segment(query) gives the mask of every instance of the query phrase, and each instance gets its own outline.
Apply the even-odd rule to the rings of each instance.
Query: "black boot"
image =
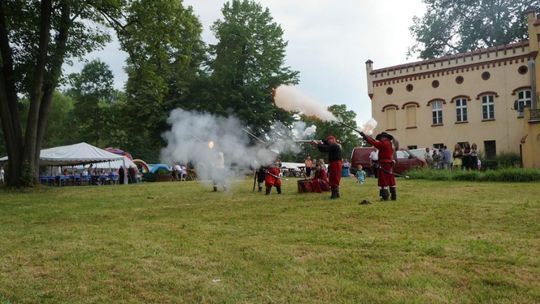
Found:
[[[217,192],[217,188],[215,185],[213,188],[213,192]]]
[[[262,186],[259,185],[258,188],[258,192],[262,192]]]
[[[389,198],[389,194],[388,189],[382,189],[381,196],[383,201],[387,201]]]
[[[336,191],[336,198],[340,198],[339,186],[338,188],[337,186]]]
[[[391,200],[395,201],[397,198],[396,187],[390,187]]]
[[[271,191],[271,187],[266,187],[266,193],[264,194],[269,195]]]
[[[334,199],[338,198],[336,189],[331,189],[331,195],[330,199]]]
[[[277,193],[280,194],[281,194],[281,186],[276,186]]]

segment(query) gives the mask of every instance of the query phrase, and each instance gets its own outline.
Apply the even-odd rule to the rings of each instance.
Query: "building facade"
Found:
[[[447,145],[451,150],[456,143],[476,143],[484,157],[491,158],[502,152],[518,153],[522,155],[524,165],[528,167],[540,167],[540,120],[536,104],[537,90],[540,86],[540,67],[536,62],[539,49],[540,23],[534,12],[527,13],[530,40],[507,45],[483,49],[473,52],[460,54],[379,69],[373,69],[373,63],[370,59],[366,63],[368,86],[368,92],[372,102],[372,115],[379,123],[376,131],[387,131],[399,139],[401,147],[420,148]]]

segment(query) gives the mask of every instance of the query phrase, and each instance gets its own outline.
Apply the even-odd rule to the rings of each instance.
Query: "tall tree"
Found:
[[[133,154],[151,161],[157,161],[160,149],[163,144],[161,135],[168,127],[166,120],[171,110],[182,105],[192,93],[192,85],[197,78],[203,61],[205,57],[205,46],[201,39],[202,26],[190,7],[184,7],[181,0],[133,0],[128,9],[127,20],[129,25],[119,29],[119,33],[122,49],[128,53],[127,65],[128,81],[126,85],[126,91],[127,97],[125,121],[129,133],[133,135],[128,149]]]
[[[2,0],[0,5],[0,116],[7,151],[9,158],[9,167],[7,173],[7,184],[13,186],[32,186],[38,182],[39,154],[47,124],[49,110],[53,94],[62,74],[62,66],[66,58],[81,56],[103,45],[109,38],[103,25],[107,25],[112,20],[119,17],[123,0],[82,1],[70,0],[44,0],[40,1]],[[23,118],[18,108],[20,95],[29,99],[28,114]],[[21,120],[26,120],[26,125],[23,130]]]
[[[80,140],[87,141],[99,147],[110,142],[107,137],[112,126],[111,108],[114,101],[114,97],[117,95],[113,86],[114,81],[114,77],[112,72],[107,64],[99,60],[93,60],[86,64],[80,73],[69,75],[71,87],[67,93],[75,100],[74,115],[76,130],[78,131]]]
[[[524,12],[531,7],[538,8],[539,0],[423,0],[428,9],[422,18],[414,17],[410,32],[417,42],[409,50],[409,55],[427,59],[452,54],[471,51],[484,47],[488,47],[516,42],[527,38],[527,27]]]
[[[272,89],[282,84],[298,83],[298,72],[292,70],[284,64],[287,43],[283,38],[283,30],[273,19],[268,8],[264,8],[256,2],[249,0],[233,0],[226,3],[222,9],[223,19],[216,21],[212,27],[218,42],[210,47],[211,57],[209,67],[211,72],[212,106],[215,112],[226,115],[231,112],[250,126],[255,133],[260,134],[268,131],[272,122],[278,120],[288,120],[290,115],[274,106],[272,96]]]

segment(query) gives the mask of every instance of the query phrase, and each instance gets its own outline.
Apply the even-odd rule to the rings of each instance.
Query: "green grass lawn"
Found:
[[[267,196],[251,192],[251,180],[240,182],[228,193],[213,193],[210,188],[193,182],[140,184],[127,186],[77,187],[42,189],[24,193],[0,190],[0,303],[376,303],[540,303],[540,183],[478,183],[399,180],[398,202],[377,202],[378,190],[373,179],[361,187],[351,179],[342,180],[342,199],[330,201],[329,194],[296,194],[296,179],[285,181],[284,194]],[[371,200],[371,205],[358,205],[362,199]]]

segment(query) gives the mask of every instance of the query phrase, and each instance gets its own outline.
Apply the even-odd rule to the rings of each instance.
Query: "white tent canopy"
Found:
[[[120,163],[124,166],[129,166],[129,164],[124,162],[124,156],[115,154],[83,142],[77,144],[46,149],[40,151],[40,165],[47,166],[65,166],[85,164],[93,163],[110,162],[116,161]],[[9,160],[7,157],[2,157],[0,162]]]

